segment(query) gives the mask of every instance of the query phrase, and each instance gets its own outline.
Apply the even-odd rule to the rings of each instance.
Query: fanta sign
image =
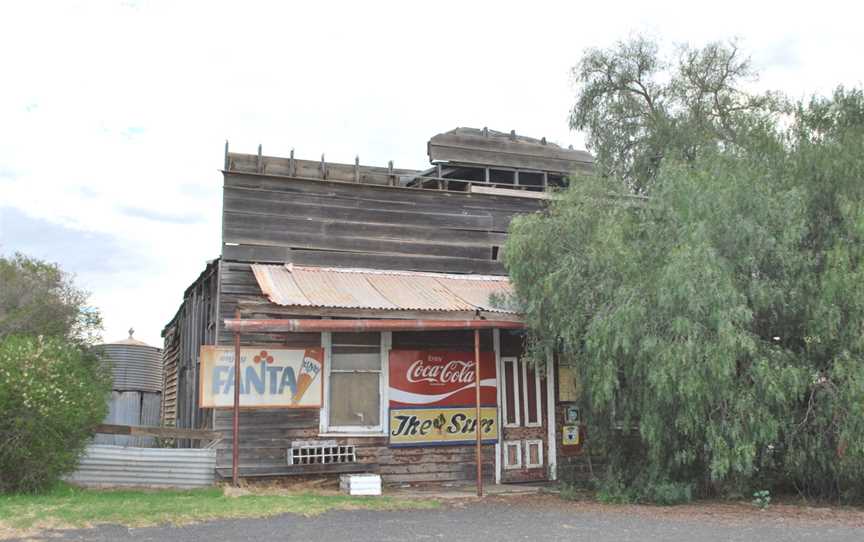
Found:
[[[321,375],[323,364],[323,348],[293,349],[241,348],[239,386],[241,407],[295,408],[320,408],[322,403],[323,379]],[[234,349],[230,347],[205,346],[201,347],[199,394],[202,408],[224,408],[233,406],[235,382]]]
[[[467,406],[476,404],[475,389],[476,370],[473,352],[391,350],[389,358],[389,399],[391,408],[397,407]],[[496,374],[494,356],[491,352],[480,352],[480,363],[481,405],[496,405],[497,399]]]

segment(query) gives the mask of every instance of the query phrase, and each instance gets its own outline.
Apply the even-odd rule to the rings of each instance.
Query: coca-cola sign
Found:
[[[391,407],[418,406],[465,406],[475,404],[475,365],[473,352],[391,350],[389,360],[389,398]],[[480,352],[480,363],[481,403],[485,405],[495,405],[497,401],[496,374],[494,356],[492,352]]]

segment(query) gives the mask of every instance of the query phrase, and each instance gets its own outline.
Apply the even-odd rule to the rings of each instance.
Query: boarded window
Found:
[[[559,365],[558,370],[558,384],[559,402],[575,402],[579,400],[581,395],[581,387],[578,378],[577,372],[575,367],[564,365]]]
[[[382,376],[380,338],[379,333],[333,333],[331,342],[332,354],[331,361],[329,395],[329,425],[336,427],[349,427],[366,428],[379,426],[381,401],[380,392]]]

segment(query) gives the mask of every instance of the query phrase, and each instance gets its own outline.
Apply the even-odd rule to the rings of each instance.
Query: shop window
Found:
[[[381,335],[377,333],[332,333],[329,337],[329,360],[326,413],[326,431],[342,432],[349,431],[380,431],[382,426],[381,420],[383,380]]]

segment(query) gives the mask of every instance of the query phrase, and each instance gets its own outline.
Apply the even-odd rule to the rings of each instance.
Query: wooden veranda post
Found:
[[[480,392],[481,388],[480,339],[480,330],[475,328],[474,333],[475,352],[474,350],[475,374],[476,424],[476,458],[477,480],[476,484],[478,497],[482,497],[483,493],[482,472],[481,426],[481,405]]]
[[[239,410],[240,388],[240,333],[238,329],[234,334],[234,385],[233,408],[233,433],[232,456],[232,483],[234,487],[239,487]],[[235,318],[239,321],[241,317],[239,307],[235,314]]]

